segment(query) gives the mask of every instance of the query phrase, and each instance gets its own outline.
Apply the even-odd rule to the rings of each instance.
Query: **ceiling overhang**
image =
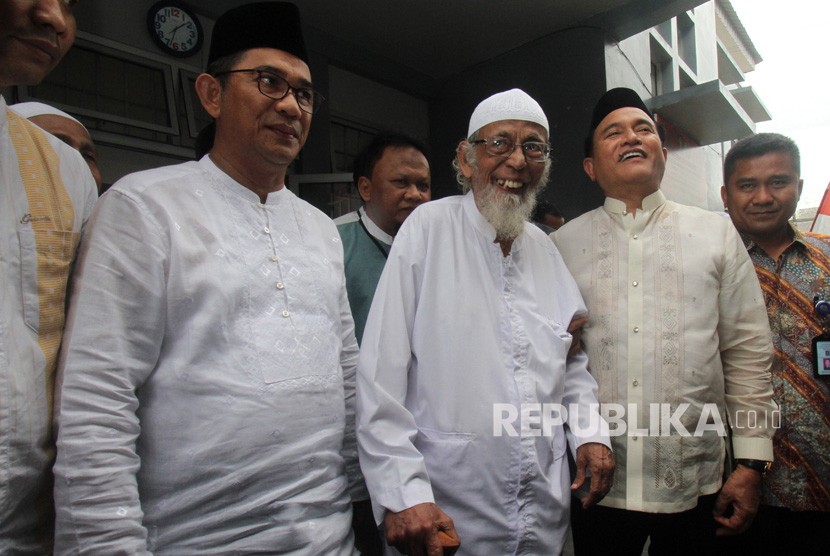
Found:
[[[725,86],[717,80],[715,80],[649,99],[646,102],[650,109],[674,124],[700,145],[707,145],[726,141],[747,136],[755,132],[755,123],[741,104]]]

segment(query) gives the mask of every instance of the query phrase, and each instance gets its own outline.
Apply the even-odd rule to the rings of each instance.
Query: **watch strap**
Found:
[[[763,475],[769,470],[772,465],[771,461],[758,460],[754,459],[747,459],[739,458],[734,460],[735,462],[735,466],[742,465],[750,469],[757,471],[762,475]]]

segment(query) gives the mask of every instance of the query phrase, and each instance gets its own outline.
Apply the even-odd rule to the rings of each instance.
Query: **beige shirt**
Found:
[[[586,302],[590,318],[583,337],[589,357],[589,366],[599,385],[599,398],[605,412],[618,413],[609,420],[617,466],[614,486],[602,505],[646,512],[679,512],[695,507],[697,496],[715,493],[721,485],[728,423],[732,423],[732,445],[735,457],[772,460],[772,438],[776,411],[770,383],[771,343],[763,297],[751,262],[730,220],[718,214],[669,202],[659,191],[644,199],[642,209],[631,215],[620,200],[606,199],[605,205],[578,218],[552,235]]]

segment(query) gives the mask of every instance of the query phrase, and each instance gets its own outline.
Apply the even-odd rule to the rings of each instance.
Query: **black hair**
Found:
[[[723,181],[725,186],[733,173],[739,160],[759,157],[767,154],[780,152],[789,155],[797,175],[800,176],[800,155],[799,148],[793,140],[783,135],[776,133],[759,133],[736,142],[728,152],[725,159],[723,171]]]
[[[564,217],[558,208],[552,203],[545,201],[541,201],[537,203],[531,218],[535,222],[541,222],[546,214],[556,217]]]
[[[429,159],[428,148],[419,140],[400,132],[392,131],[383,131],[373,137],[369,144],[355,157],[353,169],[353,180],[356,185],[361,177],[370,178],[376,164],[383,155],[386,149],[392,147],[405,148],[410,147],[415,149],[422,153],[425,158]]]

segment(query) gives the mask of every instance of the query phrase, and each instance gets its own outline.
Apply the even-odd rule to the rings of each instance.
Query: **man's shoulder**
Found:
[[[801,232],[804,242],[823,253],[825,257],[830,258],[830,235],[808,232]]]
[[[404,225],[411,220],[414,222],[430,222],[447,218],[451,218],[453,214],[463,211],[463,202],[464,196],[457,195],[442,198],[425,203],[418,206],[405,221]]]
[[[353,211],[333,219],[333,221],[338,228],[348,225],[356,225],[359,220],[359,216],[358,211]]]
[[[595,219],[598,214],[602,211],[602,207],[597,207],[597,208],[590,210],[567,222],[553,233],[553,238],[576,235],[584,233],[583,229],[585,225]]]
[[[113,190],[138,194],[144,191],[148,190],[152,191],[156,188],[167,185],[174,186],[182,183],[182,179],[192,175],[200,171],[198,162],[194,161],[190,161],[178,164],[143,170],[128,174],[117,181],[110,189]]]
[[[13,118],[17,118],[20,124],[27,128],[32,137],[40,135],[46,139],[49,147],[56,158],[56,162],[50,163],[50,157],[40,155],[40,159],[45,166],[56,166],[54,175],[60,175],[63,181],[62,186],[70,197],[76,210],[83,213],[85,219],[97,198],[97,188],[88,166],[79,151],[68,145],[60,139],[39,127],[10,109]]]

